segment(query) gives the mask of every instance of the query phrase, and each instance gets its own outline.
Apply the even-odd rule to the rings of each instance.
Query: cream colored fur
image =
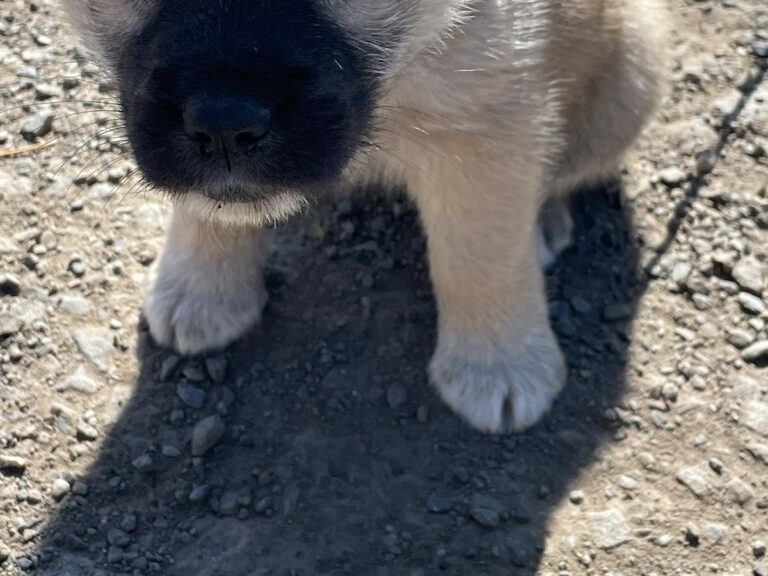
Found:
[[[475,428],[491,432],[520,430],[535,424],[549,408],[566,380],[566,366],[548,322],[540,261],[550,261],[569,233],[570,220],[561,207],[541,213],[542,206],[580,183],[610,174],[618,168],[623,151],[632,143],[659,97],[663,7],[655,0],[318,0],[357,40],[360,48],[375,55],[386,89],[376,118],[378,153],[354,161],[355,175],[362,165],[395,181],[405,181],[418,207],[428,239],[430,267],[439,309],[439,337],[430,369],[431,380],[442,398]],[[184,208],[179,209],[144,310],[155,338],[189,353],[224,347],[257,320],[266,297],[260,275],[267,248],[261,232],[237,226],[215,226]],[[402,39],[389,46],[391,31],[407,20],[409,25]],[[539,217],[548,218],[540,230]]]

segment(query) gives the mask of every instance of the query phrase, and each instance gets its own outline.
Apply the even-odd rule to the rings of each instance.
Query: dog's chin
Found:
[[[172,195],[172,201],[176,208],[200,220],[206,220],[219,225],[257,227],[277,224],[302,211],[307,207],[309,203],[306,197],[299,192],[291,190],[284,190],[271,193],[267,196],[250,199],[238,199],[224,198],[218,195],[196,192],[188,192],[177,195]]]

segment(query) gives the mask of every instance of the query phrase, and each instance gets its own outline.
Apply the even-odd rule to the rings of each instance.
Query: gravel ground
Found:
[[[58,576],[167,575],[320,575],[699,574],[768,575],[768,340],[766,302],[768,291],[768,7],[764,0],[671,0],[674,14],[670,94],[619,181],[575,197],[576,241],[548,276],[552,319],[570,362],[570,382],[550,416],[529,433],[494,439],[471,431],[442,406],[427,385],[424,368],[433,345],[435,313],[416,216],[398,196],[362,198],[319,207],[281,229],[267,276],[272,296],[262,326],[222,355],[184,360],[152,344],[139,315],[143,283],[161,244],[167,208],[136,181],[108,84],[100,78],[49,1],[0,0],[0,575]],[[11,155],[1,151],[50,142],[47,148]]]

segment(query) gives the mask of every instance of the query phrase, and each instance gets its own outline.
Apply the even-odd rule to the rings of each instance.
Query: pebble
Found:
[[[205,391],[189,384],[181,382],[177,386],[177,394],[184,404],[195,409],[201,409],[205,404],[207,395]]]
[[[107,533],[107,540],[110,545],[115,546],[122,548],[126,546],[130,543],[130,537],[123,530],[116,528],[110,528]]]
[[[179,356],[173,355],[168,355],[163,361],[160,367],[159,377],[162,382],[167,382],[172,378],[176,371],[179,365],[181,360]]]
[[[181,451],[174,446],[170,445],[163,445],[161,449],[162,454],[167,457],[172,458],[177,458],[181,457]]]
[[[22,471],[22,472],[26,469],[27,463],[26,459],[23,457],[5,454],[0,454],[0,470],[9,470]]]
[[[709,465],[712,470],[718,474],[722,474],[723,468],[724,468],[724,464],[720,459],[716,458],[711,458],[709,461]]]
[[[584,492],[581,490],[574,490],[569,493],[569,498],[570,502],[576,505],[580,505],[584,500]]]
[[[109,367],[108,362],[110,356],[114,349],[114,337],[108,330],[92,327],[94,328],[83,328],[74,332],[74,339],[81,353],[102,371],[106,371]]]
[[[630,540],[632,536],[632,532],[623,515],[619,510],[613,509],[590,513],[588,517],[590,527],[590,531],[592,540],[597,547],[603,549],[612,549]]]
[[[214,383],[222,383],[226,380],[227,365],[227,361],[225,357],[221,356],[206,358],[205,363],[206,370],[209,376]]]
[[[757,260],[753,258],[741,259],[736,263],[732,271],[733,278],[742,289],[748,292],[759,295],[763,292],[765,282],[763,265]]]
[[[147,472],[151,470],[153,466],[154,462],[152,456],[146,453],[139,456],[133,460],[132,464],[134,468],[140,472]]]
[[[80,366],[75,373],[65,380],[63,384],[57,388],[60,391],[72,390],[84,394],[93,394],[98,391],[101,386],[102,385],[88,375],[86,369],[82,366]]]
[[[453,505],[450,499],[441,496],[435,493],[431,493],[427,498],[426,507],[428,511],[439,514],[449,512],[452,508]]]
[[[8,273],[0,275],[0,295],[7,296],[18,296],[21,291],[21,282],[15,275]]]
[[[82,440],[93,441],[97,439],[99,435],[98,430],[94,427],[84,422],[79,422],[77,426],[77,437]]]
[[[400,383],[394,383],[387,388],[387,402],[390,408],[394,409],[406,403],[407,399],[407,393],[405,387]]]
[[[214,415],[201,420],[195,425],[192,436],[192,456],[201,456],[208,452],[212,447],[216,445],[223,436],[225,432],[226,428],[223,421],[218,415]]]
[[[26,499],[28,503],[33,504],[38,504],[43,500],[43,496],[40,490],[34,489],[28,491]]]
[[[138,520],[136,514],[128,513],[123,516],[120,523],[120,529],[127,533],[131,533],[135,531],[137,527]]]
[[[55,500],[60,500],[66,496],[70,491],[71,487],[69,482],[62,478],[58,478],[53,482],[52,489],[52,495]]]
[[[64,312],[73,316],[84,316],[89,314],[93,307],[90,301],[79,296],[64,295],[59,298],[59,309]]]
[[[743,349],[751,345],[755,340],[756,336],[754,332],[752,331],[739,328],[735,328],[727,331],[725,335],[725,340],[738,349]]]
[[[635,490],[638,486],[638,482],[634,479],[626,475],[622,475],[619,479],[619,484],[622,489],[629,491]]]
[[[632,306],[627,304],[620,303],[618,304],[611,304],[606,306],[603,310],[603,319],[607,321],[619,321],[631,317],[633,312]]]
[[[22,126],[20,133],[26,140],[31,141],[47,135],[52,130],[54,119],[54,114],[49,111],[42,111],[27,119]]]
[[[751,543],[752,551],[754,557],[758,558],[763,557],[766,553],[766,542],[763,540],[756,540]]]
[[[688,523],[685,527],[684,534],[686,541],[689,545],[694,547],[698,546],[700,542],[701,532],[697,525],[693,523]]]
[[[0,338],[3,338],[14,335],[22,330],[23,324],[22,320],[16,317],[6,314],[0,314]]]
[[[503,514],[505,514],[505,507],[501,502],[489,496],[476,493],[471,498],[469,513],[471,517],[479,524],[483,526],[492,528],[496,527],[500,524]]]
[[[200,366],[196,362],[192,362],[185,365],[182,369],[182,374],[184,378],[191,382],[199,383],[204,381],[206,377],[204,372]]]
[[[660,171],[658,174],[659,181],[668,186],[673,187],[679,185],[687,179],[687,173],[677,166],[671,166]]]
[[[761,562],[755,562],[753,569],[753,576],[768,576],[768,564]]]
[[[673,536],[669,534],[664,534],[658,538],[658,543],[661,547],[665,547],[666,548],[673,540]]]
[[[220,500],[219,510],[222,515],[233,515],[239,510],[239,492],[231,490],[224,493]]]
[[[712,484],[705,474],[706,470],[702,470],[702,466],[695,466],[678,471],[676,477],[678,481],[686,486],[700,499],[706,497],[713,488]]]
[[[768,437],[768,402],[764,402],[757,400],[751,400],[746,407],[746,411],[743,422],[748,427],[762,435]]]
[[[207,495],[209,490],[207,485],[198,485],[193,488],[190,492],[188,496],[188,500],[193,503],[199,502],[205,499]]]
[[[760,297],[754,295],[746,292],[740,292],[737,298],[739,303],[745,312],[755,315],[761,315],[765,310],[765,304]]]
[[[746,362],[756,363],[761,361],[768,360],[768,340],[760,340],[742,350],[741,356]]]
[[[725,487],[729,492],[733,501],[742,506],[752,499],[755,495],[754,489],[748,483],[735,476],[725,483]]]
[[[747,450],[755,459],[763,462],[763,464],[768,465],[768,445],[756,443],[754,443],[747,446]]]

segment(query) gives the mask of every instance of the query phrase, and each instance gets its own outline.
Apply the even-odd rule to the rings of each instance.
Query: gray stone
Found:
[[[70,390],[85,394],[93,394],[98,391],[101,386],[101,384],[89,376],[86,370],[82,365],[77,370],[58,387],[57,390],[62,391]]]
[[[6,314],[0,314],[0,338],[3,338],[14,335],[22,330],[23,324],[22,319]]]
[[[619,479],[619,484],[621,488],[628,491],[632,491],[636,490],[638,486],[638,482],[634,479],[626,475],[622,475]]]
[[[742,289],[748,292],[759,295],[763,291],[765,279],[763,266],[761,262],[753,258],[746,258],[736,263],[733,269],[732,274],[733,278]]]
[[[757,558],[763,557],[766,553],[766,541],[758,539],[752,542],[751,547],[752,545],[752,551],[753,555]]]
[[[27,502],[34,505],[39,503],[43,500],[43,496],[39,489],[33,489],[28,491],[27,498],[26,497]]]
[[[479,524],[486,527],[496,527],[500,524],[503,514],[505,514],[505,507],[501,502],[492,497],[476,493],[472,497],[469,512],[472,518]]]
[[[0,275],[0,295],[17,296],[21,293],[21,282],[15,275],[8,273]]]
[[[218,415],[214,415],[201,420],[195,425],[192,437],[192,456],[201,456],[208,452],[212,447],[216,445],[223,436],[226,430],[225,424]]]
[[[748,362],[755,363],[768,360],[768,340],[761,340],[742,350],[741,355],[744,360]]]
[[[400,383],[394,383],[387,388],[387,401],[390,408],[395,409],[406,403],[407,399],[407,392],[404,386]]]
[[[452,509],[453,505],[450,499],[441,496],[435,493],[431,493],[427,498],[426,507],[428,511],[439,514],[448,512]]]
[[[756,335],[753,331],[739,328],[735,328],[727,331],[725,335],[725,340],[735,347],[741,349],[748,347],[755,341]]]
[[[761,315],[765,310],[765,304],[760,297],[754,295],[746,292],[740,292],[737,298],[739,303],[745,312],[755,315]]]
[[[606,306],[603,310],[603,319],[607,321],[614,321],[623,320],[631,317],[633,309],[631,305],[620,303],[616,304],[611,304]]]
[[[756,400],[752,400],[746,407],[746,413],[744,419],[744,424],[756,432],[764,436],[768,436],[768,403]]]
[[[768,564],[761,562],[755,562],[753,569],[753,576],[768,576]]]
[[[77,433],[77,437],[82,440],[94,441],[98,438],[99,434],[97,429],[89,424],[85,422],[79,422],[76,429]]]
[[[106,371],[109,367],[108,361],[114,349],[114,336],[109,330],[105,330],[95,327],[78,329],[74,334],[74,339],[78,347],[82,354],[102,371]]]
[[[188,500],[193,503],[199,502],[205,499],[207,495],[209,490],[207,485],[200,485],[194,487],[190,492],[188,496]]]
[[[742,506],[752,499],[755,494],[754,489],[747,483],[742,480],[738,477],[735,476],[725,483],[725,487],[731,495],[733,501]]]
[[[151,455],[146,453],[139,456],[133,460],[132,464],[135,469],[140,472],[147,472],[152,470],[154,465],[153,459]]]
[[[205,363],[207,373],[213,382],[218,383],[222,383],[226,380],[227,362],[226,357],[220,356],[215,356],[217,357],[206,358]]]
[[[20,133],[27,141],[33,141],[48,134],[52,130],[54,119],[54,114],[50,111],[42,111],[27,119],[22,126]]]
[[[52,486],[51,493],[54,499],[58,501],[65,497],[69,493],[71,489],[70,483],[66,480],[62,478],[59,478],[54,481]]]
[[[107,540],[110,545],[120,547],[122,548],[126,546],[130,543],[130,538],[123,530],[116,528],[110,528],[107,533]]]
[[[687,173],[677,166],[671,166],[660,171],[658,174],[659,181],[666,185],[671,187],[679,185],[687,179]]]
[[[201,409],[205,404],[207,393],[203,390],[183,382],[177,385],[177,394],[184,404],[195,409]]]
[[[26,469],[27,463],[26,459],[20,456],[16,456],[7,454],[0,454],[0,470],[6,470],[23,471]]]
[[[138,520],[136,514],[128,513],[123,516],[120,523],[120,529],[127,533],[131,533],[135,531],[137,527]]]
[[[221,514],[226,515],[234,515],[238,511],[239,507],[238,499],[239,495],[237,491],[230,490],[224,493],[220,500],[220,505],[219,509]]]
[[[709,468],[708,464],[704,464],[688,468],[678,471],[676,477],[678,481],[688,487],[698,498],[703,499],[711,492],[714,486],[712,480],[713,474]]]
[[[720,542],[725,534],[725,527],[721,525],[717,524],[706,524],[702,530],[701,534],[713,544],[716,544]]]
[[[612,549],[630,540],[632,532],[623,515],[619,510],[613,509],[609,509],[604,511],[590,513],[588,517],[590,528],[591,537],[595,545],[602,549]]]
[[[711,458],[709,461],[709,465],[712,470],[719,475],[722,474],[724,468],[724,464],[721,459],[715,458]]]
[[[761,461],[766,465],[768,465],[768,445],[756,443],[754,443],[747,446],[747,450],[756,460]]]
[[[159,373],[159,377],[162,382],[167,382],[172,378],[176,371],[180,363],[180,357],[176,355],[170,355],[164,359],[161,365]]]
[[[59,309],[68,314],[74,316],[84,316],[89,314],[93,308],[92,304],[86,299],[80,296],[68,295],[62,295],[59,300]]]

